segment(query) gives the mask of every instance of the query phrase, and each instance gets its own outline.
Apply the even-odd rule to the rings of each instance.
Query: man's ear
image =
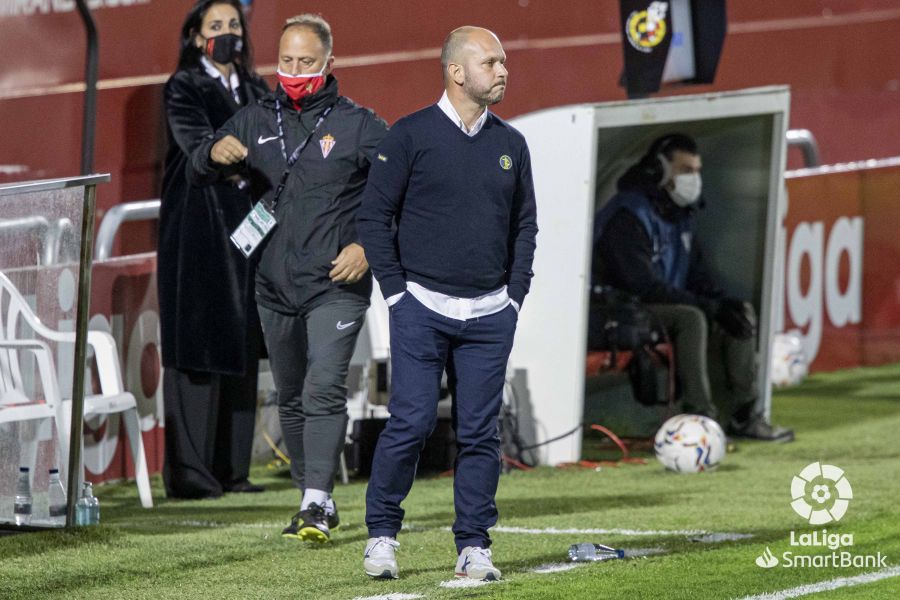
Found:
[[[465,79],[464,69],[461,65],[454,63],[450,63],[447,68],[448,73],[451,79],[458,85],[463,86]]]
[[[324,76],[330,75],[333,70],[334,60],[334,56],[332,55],[327,59],[325,69],[322,71]]]

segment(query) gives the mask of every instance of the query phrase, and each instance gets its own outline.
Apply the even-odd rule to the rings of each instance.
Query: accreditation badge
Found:
[[[230,239],[245,257],[250,257],[256,249],[277,224],[274,216],[265,206],[262,202],[257,202],[251,211],[232,234]]]

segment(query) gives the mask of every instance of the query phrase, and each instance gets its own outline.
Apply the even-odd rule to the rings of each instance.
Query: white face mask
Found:
[[[673,179],[674,185],[674,189],[670,191],[670,195],[673,201],[680,207],[686,207],[696,203],[700,196],[702,188],[702,181],[699,173],[677,174]]]

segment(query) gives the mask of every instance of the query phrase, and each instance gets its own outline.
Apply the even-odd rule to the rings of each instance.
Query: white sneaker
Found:
[[[369,538],[367,542],[364,554],[364,568],[367,575],[375,578],[392,579],[398,578],[398,567],[395,555],[395,549],[400,547],[400,543],[393,538],[384,536],[376,538]]]
[[[479,547],[468,546],[464,548],[460,554],[456,566],[456,576],[485,581],[497,581],[501,579],[501,571],[492,565],[491,554],[491,550]]]

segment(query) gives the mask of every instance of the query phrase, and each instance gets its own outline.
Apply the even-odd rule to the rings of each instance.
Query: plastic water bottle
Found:
[[[90,524],[93,525],[98,525],[100,521],[100,502],[98,498],[92,494],[92,486],[91,489],[91,494],[89,506]]]
[[[16,525],[26,525],[30,523],[32,516],[32,511],[33,499],[31,493],[29,467],[20,467],[19,474],[14,501],[14,520]]]
[[[624,558],[625,552],[621,549],[617,549],[600,544],[588,543],[582,543],[578,544],[574,544],[569,548],[568,553],[569,560],[575,562],[598,561],[620,558]]]
[[[93,494],[92,484],[89,482],[84,482],[81,496],[76,504],[75,517],[75,525],[82,526],[95,525],[99,523],[100,515],[100,506],[99,501]]]
[[[48,498],[49,502],[49,519],[52,525],[64,526],[66,521],[66,512],[67,508],[65,491],[61,482],[58,469],[49,469],[49,476]]]

